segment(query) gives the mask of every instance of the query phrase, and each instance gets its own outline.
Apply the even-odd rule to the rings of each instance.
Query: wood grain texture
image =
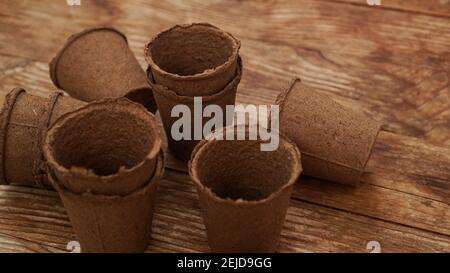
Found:
[[[450,16],[450,0],[388,0],[379,0],[381,5],[376,7],[378,8],[393,9],[403,11],[422,13],[435,15],[442,16]],[[346,3],[351,3],[361,5],[367,5],[368,0],[330,0],[333,1],[340,1]],[[371,0],[368,1],[371,2]]]
[[[48,75],[48,62],[69,35],[94,24],[112,24],[125,32],[132,48],[144,68],[143,46],[154,34],[177,23],[208,21],[231,32],[242,41],[242,54],[245,70],[236,98],[239,104],[271,104],[293,76],[300,76],[305,83],[345,105],[383,122],[383,132],[379,135],[360,187],[349,188],[303,176],[296,185],[280,245],[280,252],[367,252],[366,243],[375,239],[381,243],[383,252],[450,252],[450,20],[447,0],[416,1],[382,0],[383,7],[370,7],[358,0],[246,1],[118,1],[82,0],[81,7],[69,7],[62,1],[44,1],[8,0],[0,2],[0,99],[14,87],[20,86],[35,94],[46,96],[54,89]],[[0,252],[64,252],[68,242],[76,239],[64,209],[56,193],[47,191],[13,186],[1,186],[0,191]],[[185,165],[167,154],[166,174],[159,190],[152,241],[148,252],[199,252],[209,251],[195,191],[187,174]]]
[[[365,252],[368,241],[376,240],[381,243],[383,252],[435,252],[450,251],[450,237],[391,223],[352,213],[329,208],[298,200],[294,198],[291,202],[281,240],[279,252]],[[64,209],[55,193],[14,186],[0,186],[0,197],[2,208],[7,204],[8,210],[2,209],[0,216],[0,251],[55,252],[65,251],[67,243],[76,239],[74,235]],[[205,230],[199,209],[195,189],[185,174],[168,171],[159,189],[151,243],[148,252],[208,252]]]

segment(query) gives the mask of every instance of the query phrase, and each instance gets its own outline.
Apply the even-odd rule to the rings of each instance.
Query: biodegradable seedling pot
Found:
[[[145,73],[134,56],[128,45],[126,36],[122,33],[114,28],[107,26],[101,26],[90,28],[71,36],[61,50],[50,63],[50,75],[52,80],[56,86],[64,90],[73,97],[88,102],[104,98],[125,97],[142,104],[149,110],[154,113],[156,112],[156,105],[154,101],[152,91],[148,84]]]
[[[280,130],[293,140],[299,148],[302,154],[302,161],[304,173],[311,176],[355,186],[359,181],[370,155],[372,147],[380,129],[380,124],[371,119],[342,106],[327,96],[319,93],[301,83],[300,79],[295,78],[288,89],[279,96],[276,103],[280,105]]]
[[[154,172],[158,154],[161,148],[161,140],[157,126],[156,118],[141,105],[132,102],[125,98],[115,98],[93,102],[73,112],[63,115],[48,131],[44,144],[43,151],[48,163],[60,184],[72,192],[79,194],[90,192],[94,194],[117,195],[126,195],[141,187],[149,181]]]
[[[171,127],[178,117],[172,117],[171,114],[173,107],[180,105],[185,105],[189,107],[191,114],[191,136],[194,136],[194,96],[182,96],[164,86],[154,83],[150,68],[147,70],[149,81],[154,91],[155,98],[168,140],[168,145],[171,152],[176,158],[186,162],[190,159],[192,151],[199,141],[200,140],[175,140],[171,134]],[[202,109],[199,109],[203,112],[204,108],[209,105],[217,105],[222,109],[224,113],[227,105],[234,105],[235,101],[237,88],[242,76],[242,64],[239,57],[237,72],[233,80],[230,81],[220,92],[207,96],[202,96]],[[225,114],[223,116],[223,125],[229,125],[233,121],[228,121]],[[202,124],[204,124],[212,118],[203,117]]]
[[[285,218],[293,186],[301,172],[300,154],[294,143],[284,136],[280,135],[279,147],[274,151],[260,151],[261,140],[202,140],[195,149],[189,164],[189,173],[197,189],[203,218],[207,232],[209,246],[213,252],[275,252],[278,246],[280,234]],[[243,126],[233,126],[238,129]]]
[[[155,172],[147,182],[140,188],[126,195],[106,195],[89,193],[77,194],[70,191],[58,180],[51,170],[49,172],[50,179],[59,194],[66,209],[80,244],[82,252],[93,253],[104,252],[108,253],[115,252],[145,252],[151,238],[152,221],[156,191],[164,170],[164,165],[162,153],[158,156]]]
[[[0,149],[1,153],[0,160],[0,184],[16,184],[40,187],[50,187],[45,170],[44,158],[42,152],[42,146],[44,135],[50,125],[54,123],[59,117],[65,113],[73,111],[83,106],[85,103],[66,96],[59,92],[55,92],[47,98],[31,95],[21,88],[14,88],[5,98],[5,102],[0,114]]]
[[[205,23],[197,23],[186,25],[177,25],[156,35],[149,43],[146,47],[145,52],[146,59],[150,66],[154,79],[156,83],[166,87],[181,96],[198,96],[211,95],[223,90],[226,85],[236,76],[236,72],[238,65],[238,59],[240,42],[230,34],[221,30],[215,26]]]

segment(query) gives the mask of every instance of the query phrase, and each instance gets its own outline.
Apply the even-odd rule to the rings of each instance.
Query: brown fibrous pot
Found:
[[[36,187],[49,187],[51,186],[47,179],[44,157],[42,151],[42,147],[44,136],[48,128],[62,115],[82,107],[85,103],[64,95],[60,92],[54,92],[48,97],[42,97],[29,94],[23,88],[15,88],[5,97],[5,101],[0,114],[0,184],[14,184],[31,186]]]
[[[156,107],[152,91],[147,82],[145,72],[140,65],[128,45],[126,36],[118,30],[110,26],[98,26],[92,27],[70,36],[66,43],[50,63],[50,76],[54,84],[59,88],[65,91],[74,98],[88,102],[105,98],[126,97],[145,106],[150,112],[156,113]]]
[[[379,123],[368,117],[343,106],[336,102],[328,96],[322,94],[301,82],[299,78],[295,78],[285,91],[280,94],[276,103],[280,105],[280,130],[295,142],[301,151],[304,174],[315,177],[354,186],[359,182],[370,156],[372,148],[376,140],[380,127]]]
[[[275,252],[278,248],[280,233],[283,226],[293,187],[302,170],[300,159],[300,154],[295,144],[282,134],[279,134],[279,148],[273,151],[260,151],[262,140],[220,140],[214,139],[202,140],[193,152],[189,167],[190,176],[197,189],[203,218],[207,232],[209,246],[213,252]],[[249,126],[233,125],[233,129],[248,130]],[[228,130],[232,127],[228,127],[221,130]]]
[[[145,55],[151,69],[155,83],[164,86],[182,96],[203,96],[215,94],[220,91],[236,76],[236,72],[238,68],[238,61],[240,42],[230,34],[208,23],[196,23],[185,25],[177,25],[156,35],[147,45],[145,49]]]
[[[171,116],[172,109],[178,105],[185,105],[190,109],[191,117],[191,137],[194,137],[194,96],[186,96],[178,95],[175,91],[171,90],[164,86],[157,84],[153,81],[153,76],[150,69],[148,69],[148,76],[150,84],[154,91],[155,98],[164,127],[168,141],[169,150],[176,158],[186,162],[190,159],[193,150],[200,140],[175,140],[171,134],[171,127],[178,118]],[[197,110],[203,111],[206,106],[211,105],[218,105],[225,114],[227,104],[228,105],[234,105],[235,103],[237,88],[240,82],[242,75],[242,63],[240,57],[238,60],[238,68],[235,77],[220,91],[212,95],[201,96],[202,100],[202,108]],[[223,115],[223,122],[224,126],[231,125],[232,120],[227,120],[226,115]],[[204,124],[211,118],[207,117],[203,117],[202,124]]]
[[[58,181],[71,191],[78,194],[89,192],[96,194],[117,195],[124,195],[134,191],[149,181],[154,172],[158,154],[161,148],[161,140],[155,116],[146,110],[142,105],[132,102],[125,98],[115,98],[93,102],[75,111],[64,115],[48,130],[43,149],[47,162],[54,173]]]

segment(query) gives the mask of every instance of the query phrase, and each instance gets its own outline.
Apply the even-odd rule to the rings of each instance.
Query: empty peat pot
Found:
[[[141,67],[128,45],[126,36],[115,28],[107,26],[100,26],[87,29],[70,37],[67,42],[60,51],[53,59],[50,64],[50,75],[53,82],[57,87],[64,90],[73,97],[88,102],[105,98],[126,97],[145,106],[149,110],[154,113],[156,112],[156,105],[154,101],[152,91],[147,82],[145,72]]]
[[[78,194],[74,193],[66,188],[61,184],[50,170],[49,173],[50,180],[58,192],[61,198],[79,242],[83,253],[128,253],[143,252],[147,249],[151,236],[155,197],[158,186],[163,174],[164,166],[163,153],[161,152],[158,156],[157,164],[155,172],[149,181],[145,185],[131,193],[123,196],[117,195],[104,195],[88,193]]]
[[[280,105],[280,130],[296,143],[302,154],[302,163],[305,174],[315,177],[350,185],[356,185],[359,181],[371,153],[371,150],[380,129],[379,123],[339,104],[327,96],[319,93],[301,83],[300,79],[296,78],[292,82],[287,90],[280,94],[276,103]]]
[[[54,92],[48,98],[31,95],[21,88],[15,88],[6,96],[3,107],[0,113],[0,184],[15,184],[39,187],[48,187],[50,184],[47,179],[46,170],[42,150],[42,146],[45,133],[50,126],[62,115],[82,107],[85,103],[64,95],[60,92]]]
[[[283,226],[293,186],[302,170],[299,151],[294,143],[284,136],[280,135],[279,147],[274,151],[260,151],[261,140],[202,140],[193,152],[189,167],[189,173],[197,189],[202,213],[207,232],[209,246],[213,252],[273,252],[277,250],[281,230]],[[232,128],[240,128],[238,125]]]
[[[43,149],[49,169],[48,173],[51,181],[59,193],[67,210],[70,219],[84,252],[143,252],[149,243],[155,191],[163,170],[163,160],[161,150],[161,141],[158,131],[155,117],[142,106],[122,97],[93,102],[75,111],[62,116],[49,130],[46,136]]]
[[[161,149],[161,140],[157,126],[156,118],[143,107],[124,98],[116,98],[93,102],[75,111],[62,116],[48,131],[44,145],[44,154],[58,181],[71,191],[77,193],[91,192],[95,194],[120,195],[125,195],[136,190],[149,181],[154,172],[158,155]]]
[[[187,162],[190,158],[193,150],[200,140],[195,138],[194,127],[195,112],[198,110],[201,114],[208,105],[218,105],[225,114],[226,106],[235,104],[237,88],[240,82],[242,75],[242,65],[240,57],[238,60],[238,66],[235,77],[220,91],[212,95],[201,96],[202,102],[201,106],[194,103],[194,96],[185,96],[179,95],[174,91],[169,89],[165,86],[158,84],[154,82],[152,73],[150,67],[147,71],[150,84],[152,87],[158,108],[164,127],[168,141],[169,151],[178,159]],[[182,139],[177,141],[172,134],[172,126],[181,117],[172,116],[172,109],[177,106],[182,106],[186,105],[189,109],[190,116],[187,115],[190,120],[190,129],[183,127],[183,130],[188,130],[191,140]],[[224,113],[223,118],[223,126],[231,125],[232,119],[229,121]],[[207,122],[212,118],[202,115],[202,125]]]
[[[215,26],[205,23],[196,23],[187,25],[177,25],[156,35],[147,45],[145,51],[146,59],[150,66],[154,79],[155,83],[165,86],[179,95],[186,96],[197,96],[210,95],[221,91],[236,75],[240,42],[230,34],[221,30]]]

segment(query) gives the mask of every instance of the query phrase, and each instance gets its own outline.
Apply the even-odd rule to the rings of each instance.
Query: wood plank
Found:
[[[450,237],[423,231],[362,216],[315,205],[310,203],[292,200],[282,235],[279,252],[369,252],[366,248],[367,242],[375,240],[380,242],[383,252],[441,252],[450,251]],[[55,193],[46,191],[14,186],[0,186],[0,203],[2,208],[7,208],[0,214],[2,219],[11,219],[7,221],[0,221],[0,251],[24,252],[65,252],[67,243],[75,239],[72,229],[68,225],[66,212]],[[168,171],[158,190],[158,196],[154,221],[152,240],[147,252],[205,252],[209,251],[207,244],[206,235],[198,205],[198,200],[194,187],[184,174]],[[51,205],[43,210],[35,208],[40,204]],[[9,205],[3,205],[7,201]]]
[[[48,75],[48,65],[41,62],[29,61],[19,62],[24,59],[17,57],[19,58],[13,57],[17,60],[14,61],[21,63],[15,67],[5,68],[4,70],[0,70],[0,93],[2,103],[5,97],[4,96],[16,87],[22,87],[32,94],[43,96],[48,96],[51,92],[57,90],[51,82]]]
[[[393,9],[402,11],[423,13],[441,16],[450,16],[450,1],[446,0],[383,0],[379,0],[381,6],[374,6],[372,7]],[[377,0],[331,0],[336,1],[361,5],[367,5],[368,2],[374,2]]]
[[[0,253],[38,253],[40,252],[44,253],[53,252],[62,252],[55,248],[45,246],[41,242],[37,243],[32,241],[26,240],[22,238],[1,233],[0,234]]]
[[[450,149],[423,143],[418,139],[382,132],[379,136],[374,148],[373,153],[366,167],[366,173],[363,178],[364,182],[369,184],[391,189],[402,192],[450,204]]]
[[[449,81],[450,69],[450,18],[429,16],[383,9],[371,9],[363,6],[324,1],[305,0],[299,1],[216,1],[207,3],[203,1],[140,1],[136,2],[116,1],[101,2],[84,0],[82,7],[69,7],[62,1],[14,1],[8,0],[1,3],[0,27],[5,30],[0,35],[0,53],[19,56],[44,63],[50,60],[67,36],[97,22],[112,23],[127,33],[132,48],[144,66],[142,47],[157,32],[174,24],[192,21],[208,21],[230,31],[242,40],[242,52],[245,68],[241,91],[251,94],[278,90],[279,86],[293,76],[299,75],[307,83],[352,108],[364,112],[385,123],[386,130],[410,136],[419,137],[440,145],[450,145],[450,97]],[[25,78],[15,84],[27,85]],[[150,18],[145,21],[138,18]]]

